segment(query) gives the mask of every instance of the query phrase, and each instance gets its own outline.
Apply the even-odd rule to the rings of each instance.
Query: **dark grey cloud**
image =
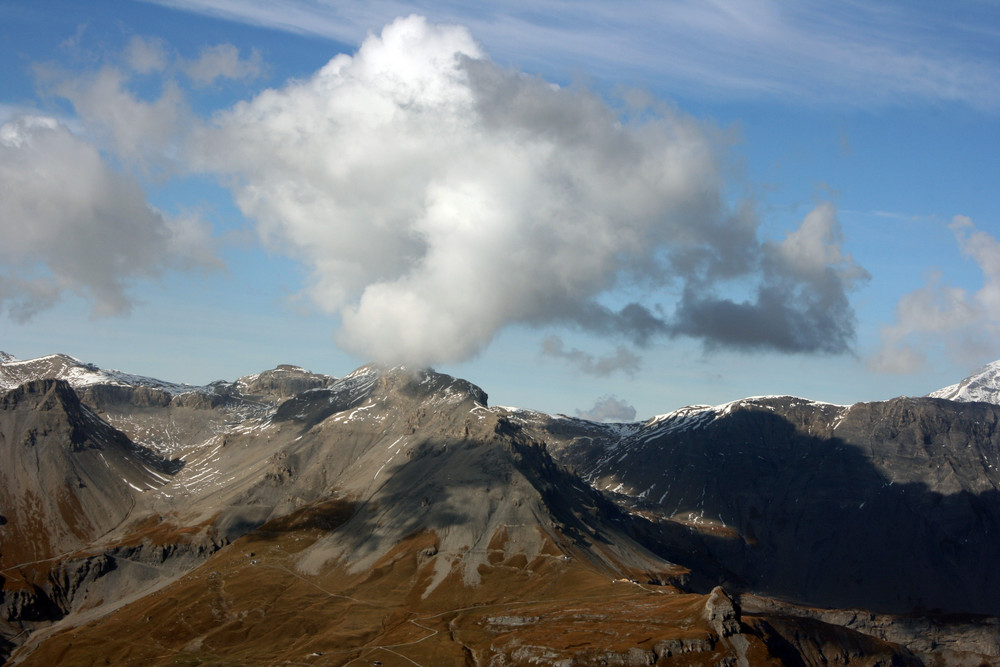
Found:
[[[645,346],[660,335],[670,333],[670,326],[663,318],[659,317],[643,304],[632,302],[617,311],[597,303],[584,303],[567,320],[577,326],[590,332],[613,338],[623,338],[640,347]]]
[[[854,315],[846,299],[837,299],[833,304],[790,294],[779,286],[760,286],[754,300],[738,302],[729,299],[708,297],[687,290],[678,306],[674,322],[670,329],[671,335],[683,335],[701,339],[708,348],[727,348],[749,350],[773,350],[792,353],[816,352],[821,353],[840,353],[849,350],[854,336]]]
[[[707,348],[722,347],[749,350],[767,349],[790,353],[842,353],[849,350],[854,340],[855,318],[847,293],[869,278],[868,273],[841,251],[840,228],[833,205],[827,203],[819,205],[805,217],[799,228],[788,234],[783,241],[752,244],[755,261],[754,269],[746,274],[752,296],[739,301],[718,295],[711,271],[699,272],[687,283],[668,327],[671,336],[681,335],[701,339]]]

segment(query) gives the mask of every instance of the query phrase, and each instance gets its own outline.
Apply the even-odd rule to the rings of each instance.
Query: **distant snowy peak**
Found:
[[[65,380],[76,389],[97,385],[134,386],[143,386],[155,388],[170,394],[178,394],[204,389],[198,387],[167,382],[152,378],[130,374],[115,370],[106,370],[64,354],[55,354],[29,360],[19,360],[7,353],[0,353],[0,389],[9,390],[34,379],[51,378]]]
[[[963,402],[982,402],[1000,404],[1000,361],[994,361],[958,383],[932,392],[928,396],[934,398],[939,398]]]

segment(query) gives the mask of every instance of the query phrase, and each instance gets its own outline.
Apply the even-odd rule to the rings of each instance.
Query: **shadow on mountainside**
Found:
[[[354,515],[343,527],[338,543],[352,561],[361,561],[381,554],[406,537],[425,531],[434,531],[442,536],[442,548],[452,547],[467,550],[484,549],[498,529],[552,530],[555,525],[565,538],[583,549],[593,542],[608,542],[599,530],[567,509],[567,499],[557,500],[568,492],[556,466],[540,447],[496,437],[486,440],[451,438],[427,438],[411,445],[406,458],[398,463],[385,466],[373,481]]]
[[[880,441],[871,447],[837,437],[814,437],[781,415],[758,409],[735,414],[706,428],[666,436],[632,452],[619,477],[636,489],[662,484],[651,496],[660,500],[637,505],[667,517],[685,517],[690,535],[712,559],[738,576],[737,587],[808,604],[830,607],[857,607],[895,613],[932,610],[1000,615],[1000,573],[994,565],[1000,561],[1000,493],[994,487],[981,492],[941,493],[922,481],[892,482],[887,469],[898,479],[942,479],[941,466],[958,470],[962,465],[933,450],[934,437],[916,435],[922,454],[901,439]],[[705,526],[722,526],[737,531],[711,530]],[[995,449],[992,438],[983,447]],[[881,468],[872,459],[884,461]]]
[[[476,581],[476,569],[501,553],[521,554],[529,561],[540,555],[551,558],[573,553],[584,558],[613,578],[640,571],[665,580],[675,568],[653,555],[663,551],[662,545],[646,538],[655,531],[649,522],[639,531],[628,513],[551,459],[544,446],[526,436],[519,427],[500,417],[477,422],[455,435],[416,431],[407,445],[381,463],[359,462],[365,474],[345,473],[346,486],[333,491],[335,496],[259,526],[257,532],[263,538],[300,527],[322,527],[330,533],[316,542],[302,558],[303,571],[317,573],[337,562],[355,571],[366,569],[409,537],[433,532],[437,561],[462,569],[466,581]],[[297,459],[280,483],[290,492],[311,467]],[[392,447],[398,442],[393,435],[381,439]],[[386,445],[366,445],[370,451],[382,451]],[[648,552],[636,541],[648,543]]]
[[[942,493],[921,482],[892,482],[863,447],[843,439],[811,436],[801,425],[767,410],[739,412],[706,428],[670,435],[633,452],[621,465],[633,489],[670,484],[650,496],[663,500],[636,504],[639,516],[626,511],[551,459],[545,448],[502,417],[491,430],[463,437],[417,432],[404,454],[367,474],[372,476],[343,501],[324,500],[311,511],[309,525],[332,532],[314,551],[314,569],[336,561],[368,566],[406,538],[430,530],[440,535],[440,549],[455,556],[485,550],[501,528],[510,536],[512,550],[537,551],[539,534],[555,535],[559,544],[583,554],[634,552],[643,549],[691,571],[683,580],[691,590],[707,592],[714,584],[824,607],[856,607],[891,613],[940,610],[945,612],[1000,614],[1000,576],[992,565],[1000,560],[1000,495],[997,491]],[[949,464],[902,451],[893,454],[896,473],[918,478],[921,466]],[[688,520],[650,521],[641,515],[684,517]],[[283,524],[279,518],[261,526],[263,533]]]

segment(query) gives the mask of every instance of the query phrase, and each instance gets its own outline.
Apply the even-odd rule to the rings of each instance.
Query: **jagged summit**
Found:
[[[456,403],[467,401],[486,407],[488,399],[486,392],[469,382],[425,368],[415,369],[404,366],[389,367],[376,364],[366,364],[327,386],[304,392],[282,404],[275,414],[275,421],[306,420],[313,425],[332,415],[360,405],[375,395],[383,400],[404,400],[411,405],[415,402]]]
[[[452,403],[459,403],[469,400],[484,407],[488,406],[488,395],[482,388],[466,380],[438,372],[430,368],[413,368],[405,366],[389,367],[370,365],[361,368],[358,372],[374,372],[378,374],[380,383],[384,390],[396,392],[414,399],[428,398],[432,397]]]
[[[965,402],[984,402],[996,404],[1000,404],[1000,360],[988,364],[976,372],[957,383],[930,393],[929,397]]]

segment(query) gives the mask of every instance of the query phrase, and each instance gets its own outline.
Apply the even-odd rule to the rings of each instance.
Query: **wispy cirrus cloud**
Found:
[[[606,74],[615,80],[654,82],[688,94],[733,97],[779,97],[807,103],[831,103],[863,106],[908,103],[914,101],[954,101],[980,108],[1000,108],[1000,90],[993,84],[1000,76],[993,36],[981,26],[996,25],[1000,12],[992,3],[966,3],[944,14],[907,3],[792,3],[748,0],[611,3],[550,0],[532,3],[366,2],[334,2],[320,0],[146,0],[174,8],[277,29],[322,36],[347,44],[360,44],[372,28],[416,11],[437,20],[466,24],[500,62],[515,62],[532,71],[573,75],[585,62],[587,71]]]

